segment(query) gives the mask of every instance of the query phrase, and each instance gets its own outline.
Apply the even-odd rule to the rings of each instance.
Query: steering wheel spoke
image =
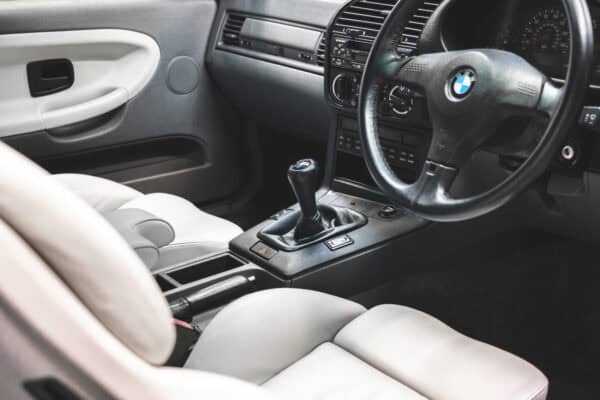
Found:
[[[552,117],[557,110],[564,95],[564,89],[556,87],[550,80],[545,82],[538,104],[537,103],[536,111],[549,118]]]
[[[512,87],[506,87],[502,92],[498,94],[499,103],[502,107],[502,112],[508,116],[513,116],[520,115],[525,116],[551,118],[556,111],[563,97],[564,92],[562,88],[557,87],[540,72],[538,72],[538,77],[532,76],[528,81],[524,80],[519,82]]]
[[[413,86],[417,86],[421,88],[425,88],[428,82],[427,81],[431,75],[433,67],[440,62],[442,52],[435,54],[428,54],[407,58],[395,65],[395,80]]]
[[[491,113],[483,117],[473,117],[469,115],[462,117],[447,118],[439,117],[433,123],[433,131],[430,145],[427,154],[427,160],[450,168],[461,169],[472,156],[495,132],[501,118],[497,113]]]
[[[446,203],[449,199],[448,193],[457,174],[458,170],[452,167],[449,167],[429,160],[425,162],[422,172],[417,180],[413,185],[412,192],[412,197],[413,207],[422,208],[428,207],[434,204]]]

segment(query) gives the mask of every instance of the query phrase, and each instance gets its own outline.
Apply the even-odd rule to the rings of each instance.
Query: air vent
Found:
[[[398,49],[404,53],[411,53],[417,50],[418,42],[427,23],[442,1],[443,0],[436,0],[434,1],[424,1],[422,7],[418,8],[411,19],[403,30],[399,40]]]
[[[361,38],[372,43],[381,29],[386,17],[399,0],[360,0],[346,7],[337,19],[333,28],[334,33],[352,36],[358,39]]]
[[[222,40],[225,45],[240,46],[240,34],[241,30],[246,18],[245,16],[230,13],[227,17],[227,20],[223,29],[222,36]]]
[[[319,44],[316,55],[316,61],[317,65],[322,66],[324,66],[325,62],[326,50],[326,34],[323,34],[323,35],[319,43]]]

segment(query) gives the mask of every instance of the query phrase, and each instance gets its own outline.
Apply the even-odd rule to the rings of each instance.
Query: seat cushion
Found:
[[[231,222],[202,211],[190,202],[178,196],[162,193],[144,194],[121,184],[97,177],[78,174],[61,174],[53,175],[55,179],[77,194],[100,213],[106,214],[116,210],[129,209],[136,209],[144,211],[167,222],[173,229],[175,234],[174,239],[167,245],[160,248],[160,258],[151,268],[156,269],[181,263],[210,254],[227,250],[230,241],[243,232],[238,226]]]
[[[332,340],[341,328],[366,310],[360,305],[340,298],[316,292],[294,289],[275,289],[254,293],[233,302],[222,310],[213,320],[203,333],[188,360],[185,367],[224,374],[258,384],[264,383],[285,368],[304,357],[313,349],[323,343]]]
[[[347,300],[316,292],[294,289],[278,289],[248,295],[226,307],[209,325],[192,352],[186,367],[224,374],[260,384],[286,398],[322,399],[477,400],[542,400],[546,398],[548,382],[544,375],[529,363],[504,351],[462,335],[433,317],[413,309],[397,305],[379,306],[367,311],[359,305]]]
[[[437,400],[472,399],[501,400],[513,399],[536,400],[545,399],[548,382],[544,375],[529,363],[509,353],[461,334],[440,321],[427,314],[410,308],[397,305],[381,305],[370,310],[354,320],[342,329],[334,339],[334,343],[396,380],[405,384],[429,398]]]

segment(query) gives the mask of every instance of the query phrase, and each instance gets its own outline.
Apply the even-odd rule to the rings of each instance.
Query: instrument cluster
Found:
[[[520,55],[549,76],[556,79],[561,79],[565,77],[569,62],[570,40],[569,24],[564,10],[560,3],[553,4],[553,2],[541,4],[534,3],[532,7],[530,3],[523,12],[523,17],[514,30],[509,49]],[[598,27],[600,19],[600,10],[593,6],[592,10],[595,35],[595,43],[596,61],[591,84],[600,84],[600,31]]]
[[[569,62],[570,40],[569,23],[561,0],[457,0],[449,10],[445,18],[442,30],[442,39],[447,50],[457,50],[473,48],[497,48],[513,52],[524,58],[551,78],[561,80],[565,78]],[[600,87],[600,2],[589,0],[595,34],[595,42],[596,60],[590,84]],[[470,23],[456,23],[464,20],[474,21]]]

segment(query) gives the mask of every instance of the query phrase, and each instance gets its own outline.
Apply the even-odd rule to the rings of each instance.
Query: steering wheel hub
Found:
[[[475,71],[471,68],[463,68],[453,75],[448,81],[447,88],[447,92],[449,95],[451,100],[460,101],[467,97],[472,91],[477,81],[477,76]]]

